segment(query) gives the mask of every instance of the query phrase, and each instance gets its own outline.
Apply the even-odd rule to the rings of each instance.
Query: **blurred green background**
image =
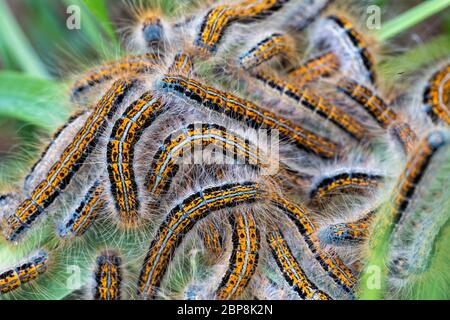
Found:
[[[108,0],[0,0],[0,188],[7,189],[11,181],[16,181],[31,164],[39,153],[41,137],[52,133],[68,116],[73,108],[68,101],[67,88],[73,75],[84,66],[92,65],[94,61],[117,55],[120,50],[120,36],[115,30],[124,28],[132,23],[131,5],[142,5],[159,1],[166,11],[171,11],[178,1],[182,1],[186,6],[186,0],[141,0],[132,1]],[[449,56],[450,48],[450,14],[449,9],[442,10],[442,3],[450,4],[447,0],[431,0],[427,1],[415,0],[392,1],[386,0],[354,1],[352,8],[357,8],[364,22],[367,6],[375,4],[381,7],[382,29],[377,31],[379,38],[385,40],[382,47],[383,55],[380,70],[389,79],[394,79],[396,74],[420,74],[419,69]],[[81,24],[79,29],[70,30],[66,23],[71,14],[70,5],[76,5],[80,10]],[[426,19],[423,9],[417,10],[411,9],[425,2],[429,4],[428,8],[440,3],[439,12]],[[387,22],[399,16],[393,24]],[[336,0],[337,4],[349,1]],[[401,16],[407,11],[411,14]]]

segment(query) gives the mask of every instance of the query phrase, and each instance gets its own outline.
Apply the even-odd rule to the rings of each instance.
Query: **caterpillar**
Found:
[[[295,224],[299,232],[302,236],[309,249],[321,267],[334,281],[338,285],[346,292],[351,295],[353,295],[353,288],[356,282],[356,279],[351,270],[346,266],[344,264],[338,256],[331,251],[327,252],[323,251],[320,247],[320,242],[315,232],[318,228],[316,222],[312,219],[311,214],[307,208],[300,204],[296,204],[284,197],[277,195],[271,195],[271,201],[273,205],[287,215]]]
[[[285,279],[303,300],[331,300],[331,297],[326,293],[318,289],[316,285],[310,280],[300,266],[283,236],[280,230],[270,231],[267,237],[267,241],[271,249],[272,254],[277,264]]]
[[[118,106],[132,86],[135,84],[135,80],[117,80],[99,102],[84,125],[78,132],[71,143],[67,146],[62,154],[49,171],[47,177],[35,188],[30,197],[24,200],[14,213],[6,217],[5,226],[3,232],[6,239],[10,241],[15,241],[36,222],[37,218],[43,214],[46,209],[53,203],[58,196],[67,186],[75,174],[81,167],[95,145],[99,136],[104,130],[106,121],[111,118]]]
[[[288,78],[295,86],[302,87],[309,83],[314,81],[323,77],[329,77],[339,69],[339,62],[335,54],[331,52],[328,52],[312,58],[288,73]]]
[[[267,17],[271,15],[282,8],[290,0],[271,0],[267,1],[255,0],[245,0],[233,5],[223,5],[213,8],[206,14],[194,43],[198,47],[212,53],[216,52],[226,30],[234,23],[247,23],[256,21]]]
[[[321,199],[325,197],[333,195],[358,191],[366,191],[369,189],[378,187],[383,182],[383,176],[377,173],[365,171],[365,170],[352,169],[346,171],[342,170],[326,175],[318,177],[313,183],[310,189],[309,195],[310,199]]]
[[[228,268],[223,278],[219,287],[216,292],[217,299],[222,300],[229,300],[238,298],[242,292],[247,286],[255,271],[258,263],[260,244],[260,234],[255,219],[251,210],[241,210],[237,215],[230,215],[230,224],[233,229],[233,235],[232,239],[233,247]]]
[[[215,257],[219,256],[224,251],[225,245],[224,233],[216,224],[212,223],[207,223],[200,231],[200,236],[205,247],[208,253]]]
[[[448,125],[450,124],[450,77],[450,63],[441,69],[435,72],[429,80],[424,90],[423,97],[423,103],[425,107],[425,111],[435,122],[439,120]]]
[[[104,187],[100,180],[96,180],[87,192],[77,208],[59,228],[58,233],[61,238],[76,237],[80,237],[90,228],[97,218],[101,209],[105,203],[104,196]]]
[[[319,116],[327,120],[328,120],[349,135],[359,141],[364,139],[368,134],[364,126],[357,120],[324,99],[315,95],[308,89],[300,89],[294,86],[290,83],[276,78],[262,72],[255,72],[254,77],[269,87],[277,91],[281,96],[293,101],[296,105],[300,105],[314,112]]]
[[[394,135],[400,142],[407,153],[412,150],[417,139],[417,136],[408,124],[400,120],[398,116],[392,108],[388,107],[384,100],[367,87],[353,80],[346,78],[344,78],[339,81],[338,89],[357,103],[384,129],[392,128]]]
[[[95,286],[93,290],[93,298],[96,300],[120,300],[121,298],[122,270],[122,261],[121,257],[113,253],[105,252],[98,256],[96,260],[95,281]]]
[[[229,183],[208,188],[206,188],[201,191],[190,195],[172,209],[167,215],[165,221],[161,224],[146,256],[144,262],[139,279],[138,286],[138,292],[141,297],[153,298],[157,293],[158,288],[174,252],[182,240],[184,235],[192,229],[196,222],[202,219],[215,211],[226,208],[232,208],[244,203],[251,203],[261,197],[263,192],[259,184],[252,182],[243,182],[239,183]]]
[[[38,160],[35,162],[27,175],[24,180],[24,185],[23,190],[27,195],[35,186],[35,184],[39,182],[38,179],[43,173],[52,163],[48,163],[53,159],[48,155],[56,153],[67,140],[71,138],[71,131],[73,131],[86,116],[87,112],[85,109],[74,114],[67,120],[65,124],[58,129],[52,137],[50,142],[41,154]]]
[[[360,32],[356,30],[352,23],[345,17],[334,15],[330,15],[319,22],[313,32],[313,43],[319,48],[332,52],[338,57],[340,66],[340,71],[350,77],[360,80],[362,83],[376,85],[377,80],[374,68],[375,64],[373,54],[369,51],[368,44]]]
[[[289,45],[290,39],[285,35],[278,33],[274,33],[269,36],[261,41],[255,46],[243,54],[239,58],[241,67],[247,70],[251,69],[269,60],[278,55],[289,56],[292,50]]]
[[[362,217],[355,221],[332,224],[318,231],[318,236],[322,244],[328,244],[336,246],[350,246],[363,243],[369,236],[369,230],[371,222],[373,218],[376,213],[376,209],[370,209],[362,213]]]
[[[148,52],[147,54],[134,56],[127,56],[122,59],[110,62],[95,68],[93,70],[87,71],[83,78],[82,78],[76,82],[71,89],[71,95],[72,101],[80,101],[84,93],[93,88],[110,80],[113,80],[125,76],[133,76],[145,74],[155,69],[160,63],[160,58],[156,55]]]
[[[169,71],[168,72],[172,74],[179,74],[185,76],[189,76],[192,71],[193,67],[193,64],[191,58],[189,54],[184,52],[180,52],[175,55],[173,64],[169,67]]]
[[[169,190],[172,178],[176,175],[179,167],[177,163],[177,158],[183,155],[189,150],[193,150],[197,148],[202,151],[212,144],[218,144],[228,157],[232,155],[233,159],[240,158],[243,163],[261,167],[270,165],[269,160],[263,156],[259,150],[248,141],[243,139],[232,132],[228,131],[223,127],[215,124],[198,123],[194,123],[171,133],[165,140],[156,153],[150,170],[145,179],[148,191],[156,197],[160,194]]]
[[[13,291],[26,284],[35,280],[47,270],[49,257],[47,251],[42,250],[30,258],[25,262],[16,267],[6,271],[0,274],[0,293],[3,294]]]
[[[318,156],[325,158],[332,158],[336,155],[338,146],[329,140],[313,133],[293,124],[289,121],[278,116],[250,102],[227,93],[207,86],[199,82],[185,77],[172,75],[165,75],[158,83],[158,87],[166,91],[176,93],[201,104],[207,108],[223,114],[231,118],[237,119],[254,126],[260,126],[265,125],[269,128],[279,130],[280,136],[288,139],[292,139],[298,147],[304,150],[309,151]]]
[[[151,125],[154,121],[164,110],[164,104],[161,99],[155,98],[154,94],[150,92],[146,92],[137,100],[132,103],[124,112],[114,125],[107,147],[107,166],[111,189],[116,208],[121,222],[127,225],[133,225],[138,221],[140,206],[138,196],[138,187],[135,181],[135,175],[133,167],[134,159],[134,149],[144,130]]]
[[[395,189],[395,194],[393,198],[393,212],[392,214],[396,222],[400,221],[409,204],[414,196],[416,189],[419,184],[437,152],[446,145],[448,144],[444,131],[434,130],[429,133],[418,143],[414,151],[409,158],[405,168],[397,181]]]

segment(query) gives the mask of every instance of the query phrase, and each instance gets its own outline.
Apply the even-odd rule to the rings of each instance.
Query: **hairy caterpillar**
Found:
[[[281,136],[293,140],[296,145],[303,149],[325,158],[331,158],[335,156],[337,151],[337,145],[329,140],[304,129],[291,123],[291,122],[263,109],[252,103],[222,91],[207,86],[194,80],[180,76],[165,75],[161,80],[158,85],[165,90],[177,93],[197,102],[209,109],[222,113],[231,118],[235,118],[254,126],[260,126],[265,125],[272,129],[278,129]]]
[[[73,236],[74,237],[80,237],[89,229],[98,216],[101,209],[105,203],[104,196],[104,187],[100,181],[96,180],[86,193],[83,199],[77,208],[59,228],[58,232],[59,236],[65,238]]]
[[[135,182],[135,175],[133,167],[134,159],[134,149],[135,145],[139,140],[144,130],[151,125],[155,118],[164,111],[164,104],[161,99],[155,98],[152,93],[147,92],[129,106],[119,120],[116,121],[108,144],[107,155],[108,171],[112,194],[115,202],[115,206],[121,222],[128,225],[132,225],[136,223],[139,217],[139,203],[137,186]]]
[[[121,268],[122,260],[118,255],[111,253],[106,252],[97,257],[96,263],[95,278],[95,287],[93,291],[93,296],[95,300],[121,300],[121,292],[122,272]]]
[[[440,120],[446,124],[450,124],[450,109],[449,105],[450,99],[450,65],[446,65],[441,69],[435,72],[429,80],[424,90],[423,97],[423,104],[424,104],[426,113],[435,121]]]
[[[35,255],[28,259],[27,261],[16,267],[6,271],[0,274],[0,293],[3,294],[10,292],[36,279],[40,275],[44,273],[47,269],[49,256],[47,252],[42,250]]]
[[[321,243],[328,244],[336,246],[349,246],[362,243],[368,238],[369,234],[369,229],[371,221],[377,210],[371,209],[362,213],[362,217],[356,221],[333,224],[319,230],[318,233]]]
[[[104,129],[106,120],[110,118],[115,111],[118,105],[123,99],[129,89],[134,85],[134,81],[130,80],[119,80],[114,83],[110,89],[99,102],[88,119],[85,124],[78,132],[74,139],[66,148],[59,159],[50,170],[46,178],[35,188],[30,197],[25,200],[18,208],[16,212],[6,217],[4,232],[5,238],[11,241],[17,240],[25,231],[29,229],[44,212],[67,186],[70,182],[74,175],[80,168],[95,144],[99,135]]]
[[[289,45],[289,40],[286,35],[275,33],[261,41],[255,46],[248,51],[241,55],[239,59],[242,67],[247,70],[251,69],[269,60],[278,55],[282,55],[289,56],[291,49]]]
[[[231,254],[229,266],[216,293],[216,297],[221,300],[226,300],[238,298],[241,292],[245,289],[254,273],[258,263],[260,244],[260,235],[252,211],[240,211],[238,214],[230,216],[230,223],[233,229],[233,235],[232,239],[233,245],[233,250]]]
[[[316,96],[310,89],[301,89],[294,86],[290,83],[276,78],[261,72],[256,72],[254,75],[256,79],[278,92],[281,96],[293,101],[296,105],[298,104],[312,111],[321,117],[328,120],[349,135],[357,140],[363,140],[368,134],[364,126],[358,121],[343,111],[325,100],[324,98]]]
[[[348,171],[338,170],[337,172],[317,178],[313,183],[308,196],[312,199],[320,199],[332,195],[357,191],[364,191],[372,188],[376,188],[383,180],[383,176],[379,174],[369,172],[362,170],[353,169]]]
[[[330,15],[319,22],[313,33],[312,40],[318,47],[334,53],[339,60],[340,71],[347,76],[357,79],[366,84],[376,84],[376,76],[374,68],[375,63],[372,55],[369,51],[368,45],[361,33],[357,31],[351,22],[345,17],[334,15]]]
[[[195,223],[211,213],[218,210],[226,208],[232,208],[243,203],[250,203],[262,196],[260,186],[252,182],[243,182],[241,183],[230,183],[205,189],[200,192],[191,195],[187,197],[170,211],[161,225],[146,257],[139,278],[138,291],[141,297],[153,298],[155,295],[174,252],[177,247],[182,240],[184,235],[192,229]]]
[[[82,95],[87,91],[107,81],[126,76],[133,76],[146,73],[154,69],[161,61],[157,55],[149,53],[144,55],[132,56],[128,56],[120,60],[110,62],[87,72],[82,79],[78,80],[73,86],[71,90],[73,100],[79,100]]]
[[[417,136],[407,123],[401,121],[398,116],[392,108],[388,107],[384,100],[367,87],[350,79],[347,78],[339,80],[338,88],[349,97],[356,102],[384,129],[392,128],[394,135],[400,142],[407,153],[411,152],[417,139]]]
[[[223,5],[212,9],[208,12],[203,21],[198,35],[195,41],[196,46],[204,49],[209,52],[215,52],[218,50],[218,46],[227,28],[233,23],[246,23],[265,18],[282,8],[289,0],[271,0],[267,1],[255,0],[244,0],[231,6]]]
[[[280,270],[288,283],[289,283],[302,299],[309,300],[329,300],[331,299],[328,294],[318,289],[316,285],[310,281],[303,270],[301,269],[290,248],[287,244],[282,234],[279,230],[269,232],[267,239],[272,252],[272,254]]]
[[[339,66],[339,62],[335,54],[331,52],[328,52],[310,59],[301,65],[297,67],[293,70],[289,72],[288,76],[290,81],[292,81],[294,85],[302,87],[308,83],[314,81],[323,77],[327,77],[338,71]]]

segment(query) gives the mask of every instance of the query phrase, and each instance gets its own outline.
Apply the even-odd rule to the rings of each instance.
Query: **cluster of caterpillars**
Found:
[[[150,16],[141,18],[134,36],[149,43],[135,47],[136,52],[116,61],[111,61],[87,71],[71,88],[71,100],[83,107],[60,129],[26,178],[23,190],[2,196],[1,232],[5,245],[14,246],[25,242],[47,221],[57,225],[51,242],[62,242],[54,249],[43,243],[38,254],[0,274],[0,293],[32,289],[28,282],[39,284],[40,278],[52,273],[59,252],[94,232],[101,252],[94,260],[89,298],[107,300],[132,298],[153,299],[168,297],[220,299],[261,298],[269,285],[284,293],[283,297],[312,300],[355,299],[359,277],[365,262],[363,254],[380,206],[380,189],[392,187],[392,214],[399,225],[392,233],[402,232],[401,224],[415,215],[407,215],[426,176],[449,144],[450,105],[450,66],[444,66],[432,75],[423,90],[422,105],[414,112],[430,124],[425,130],[407,119],[403,111],[387,101],[377,83],[375,53],[364,33],[337,10],[331,0],[241,0],[199,9],[189,20]],[[175,267],[182,268],[179,260],[188,259],[182,250],[201,250],[204,257],[201,271],[176,291],[172,282]],[[405,251],[404,256],[392,255],[391,276],[406,277],[417,269],[410,266],[411,254]],[[403,168],[401,173],[394,172],[372,154],[381,144]],[[122,234],[148,244],[131,258],[128,251],[120,246]],[[257,136],[261,132],[276,140],[276,152]],[[312,49],[307,57],[298,46],[307,35]],[[139,267],[129,266],[139,260]]]

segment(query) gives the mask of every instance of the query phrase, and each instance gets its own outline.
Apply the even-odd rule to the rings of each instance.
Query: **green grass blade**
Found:
[[[378,38],[381,43],[392,38],[423,21],[428,18],[435,14],[440,12],[450,6],[450,0],[430,0],[424,2],[400,15],[384,24],[382,28],[378,33]]]
[[[48,78],[49,74],[45,66],[42,62],[33,48],[28,41],[8,6],[4,0],[0,0],[0,42],[4,45],[8,52],[10,57],[14,58],[16,63],[21,69],[29,74],[37,77]]]
[[[83,0],[85,5],[96,19],[102,27],[105,32],[108,36],[114,43],[117,47],[118,41],[116,35],[109,17],[108,11],[105,0]]]
[[[10,71],[4,71],[0,73],[0,117],[7,117],[17,119],[47,130],[52,131],[58,126],[62,124],[69,114],[70,110],[68,105],[64,86],[54,81],[38,78]]]

